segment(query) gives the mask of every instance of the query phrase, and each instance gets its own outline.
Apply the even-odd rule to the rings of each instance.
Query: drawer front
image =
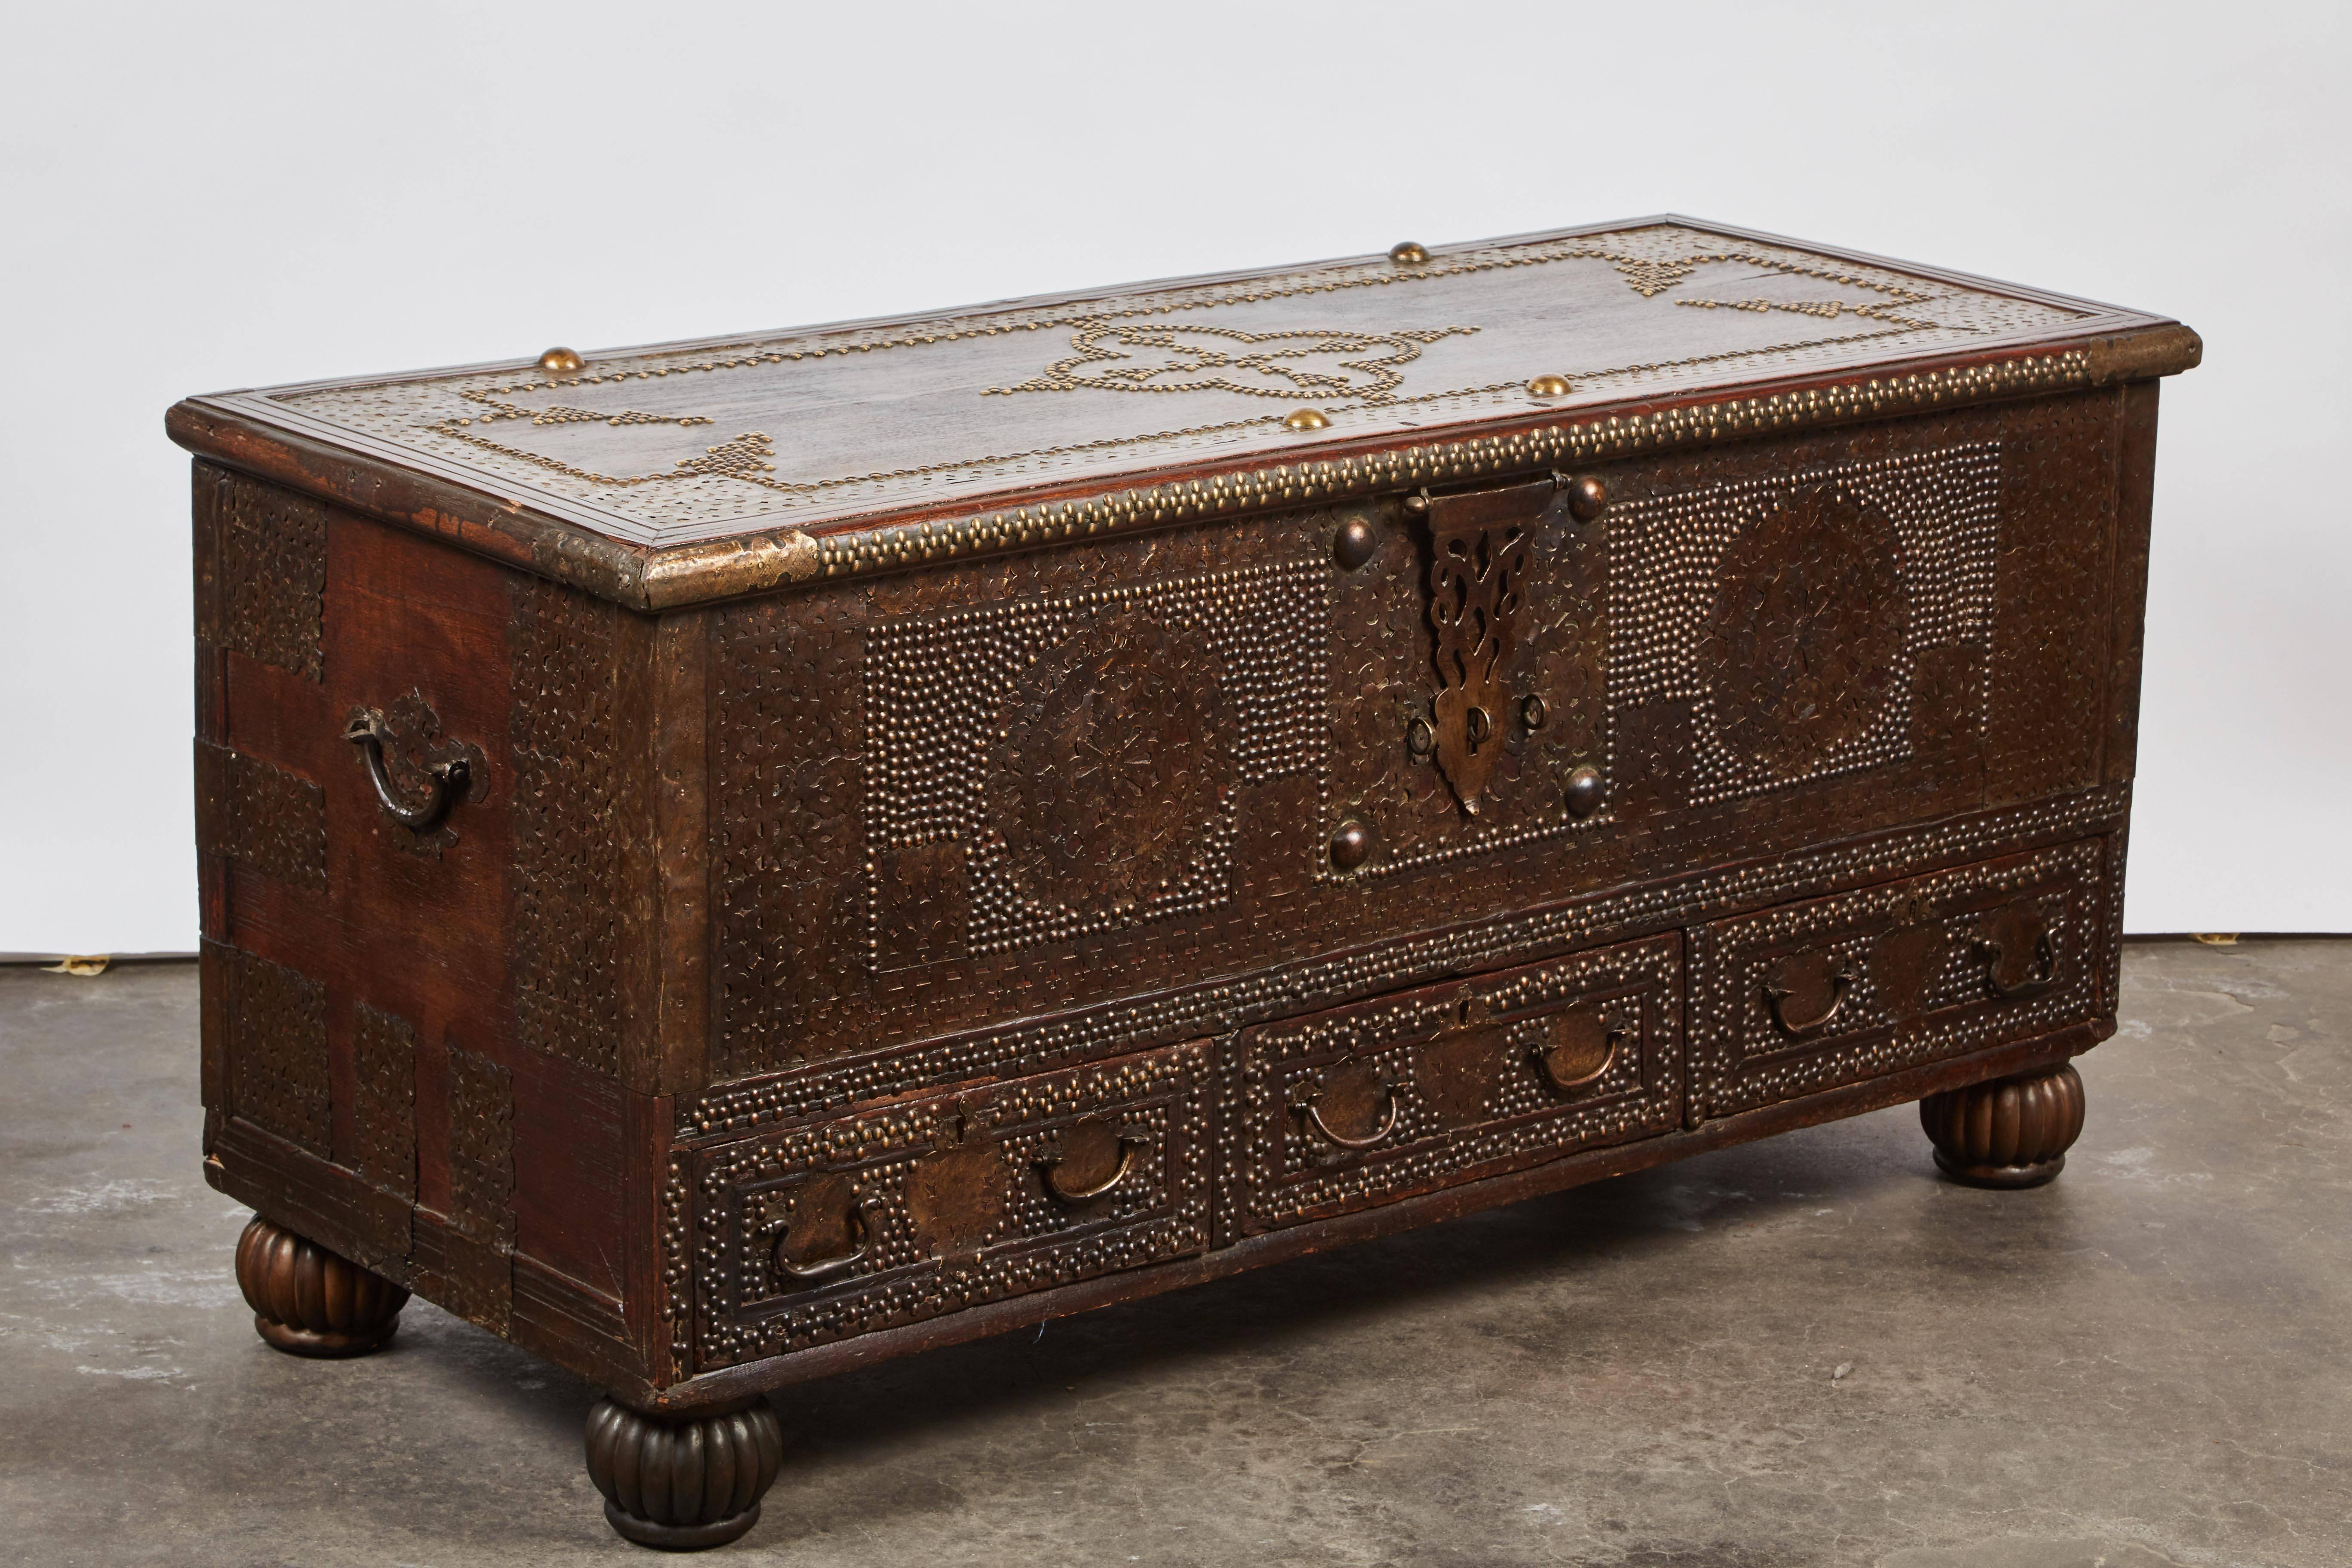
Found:
[[[1211,1045],[1200,1042],[898,1105],[697,1152],[691,1194],[698,1368],[707,1370],[943,1314],[967,1306],[1203,1250],[1208,1242],[1207,1138]]]
[[[2105,839],[2090,839],[1711,923],[1695,933],[1692,955],[1690,1120],[1723,1116],[2046,1032],[2097,1015],[2105,942]]]
[[[1671,934],[1500,973],[1433,986],[1244,1032],[1237,1042],[1239,1159],[1229,1175],[1229,1202],[1244,1232],[1268,1231],[1541,1163],[1572,1151],[1671,1131],[1679,1121],[1681,1088],[1680,939]]]

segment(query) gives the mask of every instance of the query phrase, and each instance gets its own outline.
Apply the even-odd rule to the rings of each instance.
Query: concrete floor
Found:
[[[2352,1556],[2352,942],[2277,941],[2220,949],[2164,942],[2130,951],[2122,1034],[2083,1060],[2090,1126],[2057,1184],[2023,1194],[1975,1192],[1939,1182],[1909,1108],[1783,1137],[1414,1234],[784,1393],[788,1463],[758,1528],[718,1562],[841,1565],[1572,1564],[1589,1568],[2150,1568],[2168,1563],[2343,1568]],[[390,1352],[350,1364],[296,1361],[260,1344],[230,1276],[230,1249],[245,1214],[200,1182],[193,967],[119,968],[94,981],[1,970],[0,1560],[37,1564],[549,1564],[650,1560],[607,1533],[580,1458],[590,1388],[417,1301]]]

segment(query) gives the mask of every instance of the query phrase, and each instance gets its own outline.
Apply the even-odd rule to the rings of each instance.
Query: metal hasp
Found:
[[[1504,677],[1521,634],[1529,537],[1545,511],[1564,502],[1559,484],[1549,478],[1537,483],[1464,494],[1416,497],[1431,539],[1428,610],[1439,689],[1433,704],[1436,762],[1466,814],[1477,816],[1487,780],[1504,744],[1504,727],[1522,712]]]

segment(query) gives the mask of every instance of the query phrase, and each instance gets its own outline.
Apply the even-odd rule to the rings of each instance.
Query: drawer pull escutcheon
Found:
[[[1827,1008],[1815,1018],[1800,1023],[1790,1020],[1784,1008],[1790,990],[1777,982],[1768,982],[1765,987],[1774,1022],[1785,1033],[1794,1038],[1809,1038],[1825,1032],[1841,1016],[1857,974],[1850,960],[1841,963],[1832,976],[1832,998]]]
[[[2045,928],[2035,943],[2035,967],[2040,972],[2014,984],[2004,984],[1998,975],[2004,951],[2001,942],[1981,938],[1975,944],[1975,953],[1983,965],[1985,983],[1996,996],[2004,1000],[2024,999],[2039,995],[2052,989],[2058,978],[2058,962],[2052,933]]]
[[[455,801],[464,794],[471,775],[467,761],[462,756],[432,764],[425,770],[434,782],[423,805],[411,805],[402,800],[393,787],[383,757],[384,722],[383,715],[372,710],[359,713],[349,723],[342,738],[361,747],[363,760],[380,804],[397,821],[421,837],[439,825]]]
[[[1083,1203],[1102,1197],[1122,1184],[1132,1172],[1141,1140],[1122,1137],[1118,1142],[1120,1157],[1117,1167],[1108,1178],[1089,1187],[1072,1188],[1062,1185],[1059,1171],[1061,1158],[1058,1154],[1034,1162],[1043,1185],[1050,1196],[1065,1204]]]
[[[1354,1150],[1369,1149],[1384,1142],[1395,1131],[1402,1104],[1393,1083],[1386,1087],[1385,1110],[1380,1124],[1369,1134],[1361,1138],[1349,1138],[1332,1130],[1321,1116],[1318,1103],[1309,1102],[1297,1107],[1307,1124],[1316,1135],[1339,1147]]]
[[[848,1217],[856,1235],[856,1244],[852,1250],[839,1256],[804,1264],[795,1264],[786,1257],[784,1247],[790,1233],[788,1229],[778,1236],[774,1252],[774,1263],[779,1273],[795,1280],[813,1283],[833,1278],[846,1272],[864,1261],[871,1248],[871,1235],[863,1204],[850,1207]]]
[[[1559,1047],[1539,1044],[1530,1047],[1529,1055],[1538,1064],[1547,1081],[1554,1091],[1566,1094],[1589,1087],[1601,1079],[1616,1060],[1618,1051],[1628,1032],[1625,1028],[1609,1028],[1604,1037],[1605,1049],[1599,1064],[1587,1072],[1573,1078],[1562,1078],[1552,1061]]]

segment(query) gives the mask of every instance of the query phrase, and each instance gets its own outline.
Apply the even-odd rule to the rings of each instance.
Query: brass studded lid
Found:
[[[182,445],[646,608],[692,602],[800,581],[1476,473],[1507,472],[1634,449],[2180,370],[2196,362],[2195,336],[2158,317],[1669,217],[1464,246],[1401,245],[1366,258],[918,316],[630,350],[551,349],[512,363],[194,397],[172,412]]]

